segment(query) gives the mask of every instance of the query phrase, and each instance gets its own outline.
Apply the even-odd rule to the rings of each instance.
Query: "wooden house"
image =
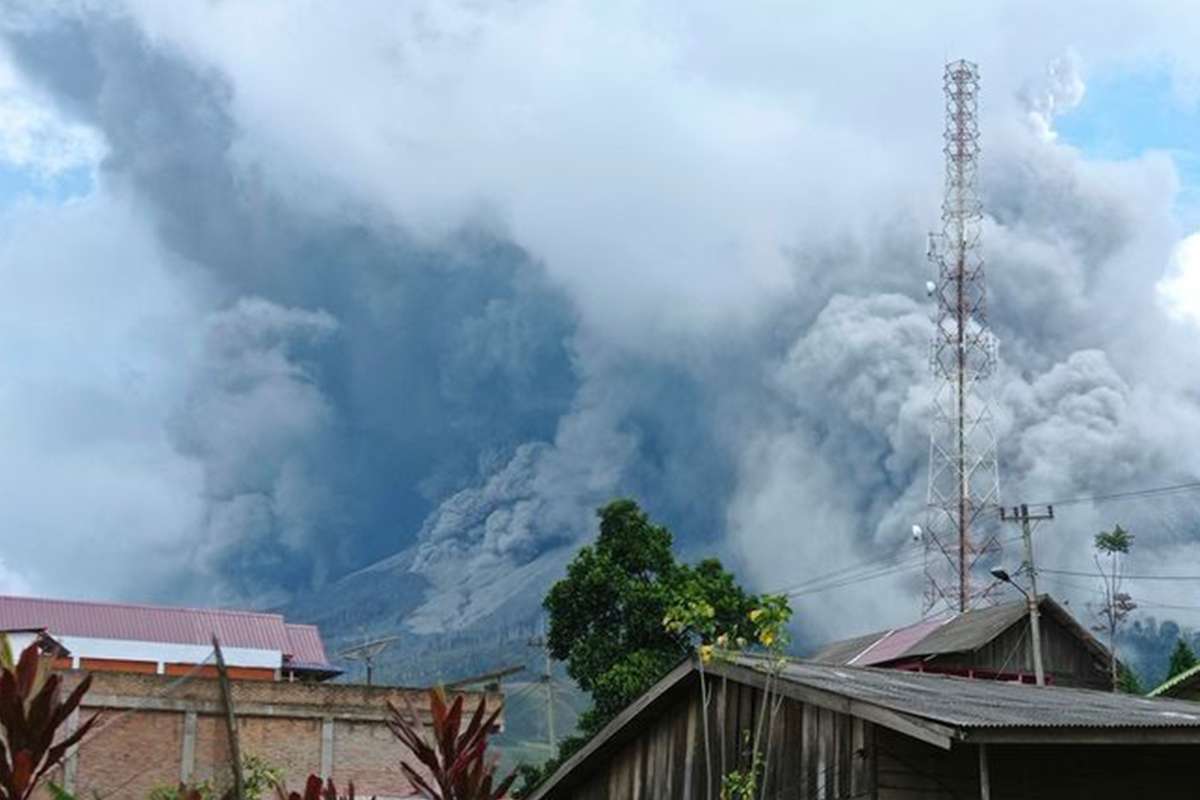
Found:
[[[638,699],[560,767],[531,796],[532,800],[692,800],[718,797],[721,777],[735,770],[750,771],[751,755],[746,740],[763,726],[759,797],[792,800],[958,798],[1013,800],[1017,798],[1107,798],[1195,796],[1195,758],[1200,749],[1200,712],[1194,704],[1058,686],[1041,687],[917,672],[786,661],[771,678],[761,659],[742,656],[709,662],[702,672],[694,661],[685,662]]]
[[[828,644],[808,658],[819,663],[852,666],[871,666],[981,678],[1034,683],[1033,653],[1027,602],[1021,600],[891,629]],[[1048,596],[1041,596],[1039,604],[1042,653],[1047,685],[1111,689],[1109,650],[1076,621],[1067,610]]]

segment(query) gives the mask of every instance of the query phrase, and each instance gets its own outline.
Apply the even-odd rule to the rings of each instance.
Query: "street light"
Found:
[[[1036,682],[1038,686],[1044,686],[1044,674],[1041,650],[1039,615],[1037,600],[1015,582],[1006,570],[998,567],[990,570],[991,575],[999,581],[1009,584],[1018,590],[1026,599],[1029,614],[1031,634],[1033,643],[1033,656]]]
[[[1003,568],[993,568],[990,572],[993,577],[1002,582],[1011,584],[1027,598],[1028,598],[1028,594],[1018,585],[1013,582],[1010,575]]]

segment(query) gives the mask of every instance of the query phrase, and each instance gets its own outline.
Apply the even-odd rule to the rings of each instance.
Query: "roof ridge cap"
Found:
[[[286,622],[283,615],[276,612],[218,608],[206,608],[195,606],[184,606],[77,599],[10,595],[0,595],[0,602],[11,600],[25,602],[54,603],[128,609],[138,609],[154,611],[204,613],[213,614],[223,614],[271,618]]]
[[[897,628],[891,628],[881,635],[855,656],[846,662],[845,666],[854,666],[856,661],[865,655],[896,632]]]
[[[1145,695],[1147,697],[1158,697],[1160,693],[1179,684],[1186,679],[1191,677],[1200,672],[1200,663],[1197,664],[1186,670],[1164,681]]]

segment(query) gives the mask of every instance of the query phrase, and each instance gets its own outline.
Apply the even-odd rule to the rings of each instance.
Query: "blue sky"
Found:
[[[1133,159],[1149,150],[1168,153],[1174,161],[1182,184],[1177,203],[1177,214],[1186,231],[1200,227],[1200,133],[1200,106],[1177,91],[1170,74],[1164,69],[1147,69],[1135,72],[1112,72],[1088,76],[1085,96],[1078,107],[1056,119],[1055,128],[1063,141],[1079,148],[1091,156],[1107,159]]]
[[[90,166],[74,167],[55,174],[44,174],[32,168],[0,162],[0,207],[7,207],[15,203],[32,200],[38,202],[59,204],[83,197],[91,192],[94,182],[94,172]]]

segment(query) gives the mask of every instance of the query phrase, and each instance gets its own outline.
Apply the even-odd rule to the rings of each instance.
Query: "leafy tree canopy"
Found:
[[[1097,551],[1109,555],[1113,555],[1117,553],[1126,554],[1130,551],[1135,536],[1124,530],[1120,525],[1116,525],[1112,531],[1103,531],[1095,535],[1094,546]]]
[[[1141,695],[1145,693],[1136,674],[1123,663],[1118,661],[1118,674],[1115,688],[1118,692],[1135,695]]]
[[[1179,638],[1177,644],[1171,655],[1168,668],[1167,679],[1172,678],[1189,670],[1197,664],[1197,660],[1196,656],[1184,639]]]
[[[672,535],[666,527],[654,524],[632,499],[618,499],[599,509],[600,531],[596,544],[583,548],[567,568],[567,576],[552,587],[543,604],[549,613],[548,646],[553,657],[566,662],[568,674],[592,697],[594,706],[580,718],[581,733],[590,736],[691,652],[695,641],[712,642],[717,632],[751,637],[755,634],[749,616],[759,599],[746,593],[716,559],[706,559],[693,566],[677,563],[672,550]],[[699,623],[669,630],[663,622],[670,609],[689,603],[706,609]]]

